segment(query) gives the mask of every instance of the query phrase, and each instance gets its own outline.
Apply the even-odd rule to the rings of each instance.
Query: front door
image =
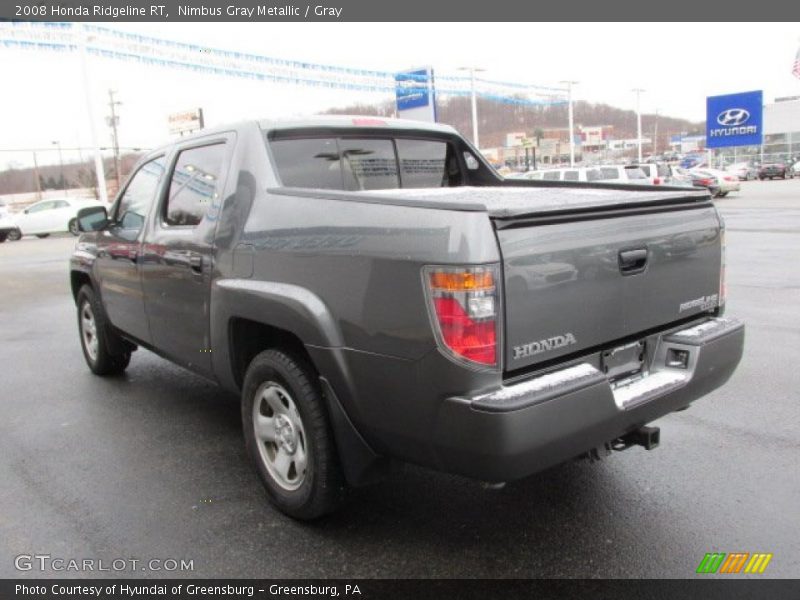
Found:
[[[153,216],[144,241],[142,261],[142,277],[146,308],[155,347],[173,360],[201,373],[211,374],[211,361],[209,333],[209,300],[211,276],[214,257],[213,246],[215,222],[207,216],[219,197],[224,170],[226,147],[225,139],[214,138],[212,142],[194,142],[194,146],[178,147],[167,190]]]
[[[95,263],[95,275],[100,285],[100,289],[106,312],[112,324],[125,333],[147,343],[152,342],[144,306],[140,267],[141,249],[141,239],[146,217],[154,201],[165,170],[165,158],[161,156],[143,164],[132,177],[112,213],[110,226],[97,233],[97,257]]]

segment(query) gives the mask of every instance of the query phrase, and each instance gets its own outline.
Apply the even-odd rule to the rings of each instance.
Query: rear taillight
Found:
[[[662,181],[659,177],[655,177],[653,181],[653,184],[658,185],[662,183]]]
[[[484,366],[497,366],[498,320],[498,268],[494,266],[474,267],[425,267],[423,274],[429,305],[437,341],[444,351],[459,362]]]
[[[735,178],[731,176],[726,176],[724,177],[725,181],[733,182],[734,181],[738,181],[738,178]]]
[[[698,180],[700,184],[704,186],[708,186],[712,184],[713,182],[713,180],[712,179],[704,178],[705,179],[700,179]]]

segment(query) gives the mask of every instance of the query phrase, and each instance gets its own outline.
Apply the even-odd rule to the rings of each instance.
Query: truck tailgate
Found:
[[[511,371],[591,348],[603,347],[616,340],[633,337],[644,331],[678,321],[717,307],[720,282],[721,250],[720,221],[711,203],[695,203],[681,208],[674,206],[660,210],[600,213],[588,216],[576,214],[558,219],[549,217],[496,221],[497,234],[503,258],[505,293],[505,370]]]

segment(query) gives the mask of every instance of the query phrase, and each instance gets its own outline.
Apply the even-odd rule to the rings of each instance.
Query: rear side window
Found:
[[[660,164],[657,166],[657,170],[658,176],[663,177],[667,177],[670,175],[670,171],[668,166],[664,164]]]
[[[171,226],[195,226],[199,224],[217,194],[217,188],[224,156],[224,142],[206,146],[188,149],[180,152],[173,172],[164,213],[164,224]]]
[[[333,138],[314,138],[310,139],[296,139],[274,140],[269,143],[283,185],[289,187],[303,187],[327,189],[343,189],[342,176],[337,141]]]
[[[636,180],[647,179],[647,177],[642,169],[638,167],[625,167],[625,171],[626,175],[629,180]]]
[[[601,171],[598,169],[587,169],[586,174],[587,181],[591,182],[595,181],[599,181],[603,179]]]
[[[601,167],[600,172],[602,181],[603,180],[616,179],[620,178],[618,170],[616,167]]]
[[[393,145],[391,140],[381,139],[340,139],[340,149],[345,190],[374,190],[399,188],[399,182],[398,167]]]
[[[445,142],[430,140],[397,139],[396,143],[403,188],[423,188],[440,187],[447,184],[448,174],[446,168],[447,146]],[[456,162],[454,166],[457,172],[458,166]]]
[[[564,177],[563,177],[565,181],[578,181],[579,179],[579,175],[578,171],[572,170],[568,171],[564,171]]]
[[[550,172],[545,172],[543,175],[543,179],[546,180],[551,181],[555,181],[560,180],[560,175],[562,174],[558,171],[548,171]]]

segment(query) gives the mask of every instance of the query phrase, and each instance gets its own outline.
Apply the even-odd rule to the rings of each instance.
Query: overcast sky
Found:
[[[777,96],[800,95],[800,81],[790,73],[800,40],[800,23],[698,24],[668,23],[644,24],[568,23],[467,24],[255,23],[240,24],[150,23],[112,23],[111,28],[202,45],[281,58],[384,71],[393,71],[430,64],[439,72],[453,72],[458,66],[473,65],[486,69],[485,78],[551,85],[566,79],[577,80],[574,98],[633,109],[636,102],[631,88],[644,88],[642,111],[703,121],[707,95],[762,89],[767,103]],[[108,88],[116,89],[120,100],[120,145],[150,148],[168,139],[166,116],[172,112],[203,106],[208,126],[249,118],[310,114],[329,107],[379,99],[372,95],[349,91],[329,91],[205,75],[91,57],[92,92],[98,105],[97,128],[101,145],[110,146],[110,132],[104,121]],[[0,49],[0,71],[4,88],[0,99],[0,169],[12,161],[30,165],[31,153],[5,152],[13,148],[51,147],[56,139],[65,147],[91,145],[77,56],[70,54]],[[39,154],[40,163],[57,163],[56,152]],[[65,159],[77,158],[77,153],[65,153]]]

